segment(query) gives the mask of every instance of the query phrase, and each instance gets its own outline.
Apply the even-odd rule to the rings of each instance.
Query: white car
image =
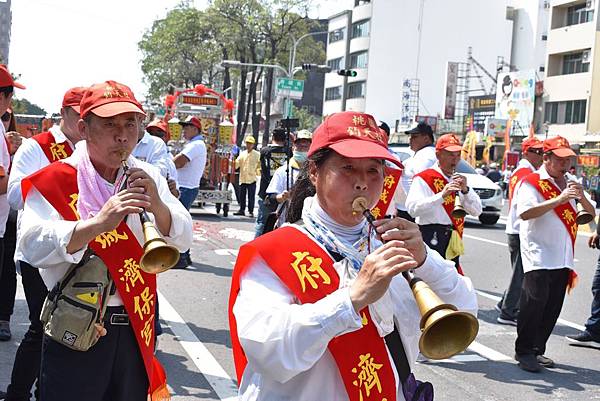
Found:
[[[467,163],[462,159],[457,166],[457,173],[464,175],[467,179],[467,185],[472,188],[479,196],[482,202],[482,213],[478,218],[481,223],[485,225],[494,225],[499,219],[501,212],[503,196],[502,189],[495,183],[485,176],[479,174]],[[405,145],[392,145],[388,147],[402,162],[412,156],[414,152]]]

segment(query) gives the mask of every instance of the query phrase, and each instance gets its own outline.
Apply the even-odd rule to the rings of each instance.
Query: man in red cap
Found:
[[[201,134],[202,127],[201,122],[196,116],[188,116],[185,121],[180,123],[183,127],[183,137],[188,141],[180,153],[175,156],[173,160],[177,170],[177,177],[180,195],[179,199],[186,209],[189,211],[199,191],[200,182],[203,175],[207,159],[207,151],[203,136]],[[180,259],[175,268],[185,268],[192,264],[189,249],[180,255]]]
[[[22,211],[24,203],[21,190],[21,180],[55,161],[64,159],[72,154],[75,145],[80,139],[78,125],[80,108],[79,104],[86,88],[82,87],[75,87],[68,90],[63,97],[60,124],[51,127],[49,131],[38,134],[29,139],[25,139],[13,159],[8,186],[8,200],[12,210]],[[18,250],[13,255],[19,266],[28,307],[29,309],[30,325],[16,353],[11,382],[7,390],[6,400],[16,401],[29,399],[31,389],[39,374],[43,329],[39,317],[48,291],[40,275],[38,268],[31,266]],[[21,231],[17,230],[17,240]]]
[[[543,150],[543,143],[538,139],[534,137],[526,139],[522,143],[522,158],[517,165],[510,178],[508,184],[508,193],[509,207],[505,233],[507,233],[512,271],[513,272],[509,286],[496,306],[496,308],[500,313],[496,321],[501,324],[516,326],[521,289],[523,277],[523,269],[521,257],[519,232],[520,220],[517,216],[516,211],[516,202],[513,202],[514,195],[521,181],[524,177],[540,168],[542,164]]]
[[[459,256],[465,252],[462,243],[462,236],[464,228],[464,217],[457,218],[452,216],[452,212],[455,207],[456,197],[458,196],[465,211],[469,214],[476,217],[482,213],[482,206],[480,198],[472,189],[468,187],[466,177],[456,173],[461,153],[462,147],[457,136],[453,134],[445,134],[438,139],[435,147],[436,151],[437,162],[433,167],[415,175],[405,203],[409,214],[414,217],[422,233],[425,242],[447,259],[454,260],[458,270],[462,273],[459,262]]]
[[[131,156],[140,131],[139,124],[145,113],[129,87],[114,81],[107,81],[87,88],[80,102],[79,134],[84,141],[68,158],[51,164],[21,181],[24,203],[18,247],[25,260],[38,268],[46,286],[51,290],[47,299],[53,306],[42,311],[44,331],[40,377],[40,398],[46,401],[81,400],[99,401],[108,399],[116,401],[158,399],[168,396],[164,371],[154,355],[154,330],[156,290],[156,275],[142,271],[141,261],[144,233],[138,214],[145,210],[166,242],[181,249],[188,249],[191,243],[191,216],[169,191],[166,181],[154,167]]]
[[[0,255],[4,248],[4,236],[10,208],[6,195],[8,182],[8,174],[11,162],[8,146],[5,135],[6,133],[4,124],[0,122]],[[10,106],[14,92],[14,88],[25,89],[25,87],[15,81],[5,65],[0,64],[0,116],[3,116]],[[10,340],[11,336],[9,321],[7,316],[0,317],[0,341],[6,341]],[[8,292],[10,298],[14,298],[14,290],[11,288]],[[2,274],[3,267],[0,262],[0,277]]]
[[[517,338],[515,344],[515,358],[519,363],[519,367],[526,371],[539,372],[542,367],[553,367],[555,362],[544,356],[547,341],[555,325],[561,310],[566,289],[574,287],[576,275],[574,271],[574,246],[577,233],[576,217],[577,213],[576,202],[577,200],[589,214],[595,216],[595,206],[580,184],[565,177],[575,155],[566,139],[559,135],[545,140],[543,144],[543,165],[539,170],[524,177],[516,191],[517,215],[521,220],[519,231],[522,262],[524,274],[522,285],[517,323]]]
[[[308,154],[291,192],[287,220],[291,223],[261,236],[241,247],[234,269],[229,304],[230,330],[240,396],[244,400],[325,400],[329,401],[360,400],[433,400],[432,384],[418,382],[411,371],[418,354],[420,316],[417,305],[406,280],[396,276],[410,269],[448,302],[474,314],[477,308],[476,296],[468,278],[459,276],[453,265],[425,246],[415,223],[399,218],[376,220],[371,227],[362,213],[378,204],[386,184],[385,161],[401,164],[387,149],[387,137],[369,114],[342,111],[331,115],[315,130]]]

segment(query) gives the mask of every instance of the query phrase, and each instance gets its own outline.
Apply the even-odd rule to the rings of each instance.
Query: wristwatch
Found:
[[[470,189],[467,185],[467,190],[465,191],[463,191],[461,190],[462,195],[463,194],[467,194],[469,191]]]

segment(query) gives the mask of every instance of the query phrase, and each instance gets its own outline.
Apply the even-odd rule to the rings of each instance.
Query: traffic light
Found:
[[[327,73],[331,71],[330,67],[326,65],[320,65],[312,63],[306,63],[302,64],[302,70],[309,71],[313,71],[321,73]]]
[[[314,64],[308,63],[303,63],[305,64],[302,64],[302,70],[309,71],[318,65]]]
[[[353,70],[338,70],[337,73],[338,75],[352,77],[356,77],[357,75],[357,71]]]

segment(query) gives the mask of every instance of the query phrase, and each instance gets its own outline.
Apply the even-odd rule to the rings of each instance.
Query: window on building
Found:
[[[544,121],[552,124],[578,124],[585,123],[587,100],[573,100],[575,101],[553,102],[548,102],[545,106],[545,110]]]
[[[345,28],[342,28],[329,32],[329,43],[333,43],[344,39]]]
[[[587,62],[587,57],[584,62],[584,53],[589,55],[588,51],[564,55],[563,58],[562,73],[563,75],[570,74],[580,73],[589,71],[589,62]]]
[[[337,70],[341,69],[343,57],[338,57],[340,58],[332,59],[327,61],[327,65],[333,70]]]
[[[325,93],[325,99],[326,101],[335,100],[341,99],[341,86],[337,86],[337,87],[326,88]]]
[[[593,10],[588,10],[585,3],[576,5],[567,8],[567,26],[585,23],[592,21],[593,17]]]
[[[360,51],[362,52],[358,52],[350,54],[350,68],[367,68],[368,60],[368,52],[366,51]]]
[[[365,97],[366,87],[366,82],[364,81],[358,81],[360,82],[355,82],[348,84],[348,97],[349,99],[354,98],[361,98]]]
[[[364,37],[369,36],[370,20],[361,20],[363,21],[359,21],[352,24],[352,33],[351,38]]]

